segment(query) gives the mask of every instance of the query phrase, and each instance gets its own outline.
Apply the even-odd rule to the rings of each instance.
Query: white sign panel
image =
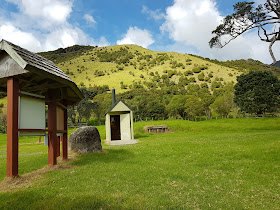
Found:
[[[19,102],[19,129],[45,129],[46,127],[46,120],[45,101],[43,100],[38,99],[34,98],[21,96]],[[41,135],[40,133],[28,132],[31,135]],[[23,134],[23,132],[20,133]]]

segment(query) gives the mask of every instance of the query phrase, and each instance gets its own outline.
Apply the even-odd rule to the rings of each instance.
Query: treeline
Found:
[[[237,84],[232,83],[222,83],[217,87],[211,89],[203,83],[201,85],[190,83],[183,87],[179,85],[173,85],[172,87],[164,86],[161,88],[154,87],[149,89],[142,87],[133,88],[127,91],[117,95],[117,98],[122,98],[131,107],[134,112],[134,117],[140,119],[151,118],[156,119],[177,118],[193,120],[197,117],[205,117],[210,120],[213,117],[228,117],[229,115],[236,117],[238,113],[243,115],[247,114],[261,116],[278,112],[280,101],[280,81],[271,72],[263,71],[252,71],[237,77]],[[84,120],[88,121],[95,118],[100,124],[107,110],[112,106],[111,94],[107,86],[100,87],[96,86],[88,89],[83,87],[81,90],[86,97],[73,110],[69,110],[70,118],[72,122]],[[79,115],[70,115],[75,113]]]
[[[193,84],[188,84],[185,89],[176,85],[176,86],[169,88],[166,87],[161,89],[155,88],[151,89],[147,89],[143,87],[134,88],[123,93],[117,95],[117,99],[122,98],[131,107],[134,112],[134,117],[139,118],[143,118],[147,117],[157,119],[170,117],[188,119],[192,120],[197,116],[206,116],[209,120],[213,115],[228,116],[230,113],[235,114],[237,109],[233,100],[233,83],[228,83],[230,84],[222,85],[213,91],[209,90],[208,86]],[[71,107],[68,111],[68,116],[72,123],[84,121],[90,122],[95,119],[98,123],[102,123],[102,120],[105,116],[106,111],[112,106],[112,100],[111,91],[108,91],[108,86],[102,87],[94,86],[96,87],[86,88],[84,87],[80,89],[86,97],[75,107]]]

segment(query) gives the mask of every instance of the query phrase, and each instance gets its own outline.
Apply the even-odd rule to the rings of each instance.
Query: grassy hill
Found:
[[[101,86],[107,85],[111,88],[115,87],[118,91],[122,92],[129,88],[130,85],[143,85],[148,88],[162,82],[166,79],[176,84],[186,79],[191,83],[195,83],[199,84],[206,83],[210,86],[215,82],[236,82],[236,76],[240,75],[242,71],[239,69],[233,68],[209,61],[200,57],[191,55],[172,52],[159,52],[153,51],[134,45],[116,45],[118,46],[100,47],[87,47],[83,50],[77,50],[75,57],[73,51],[59,53],[56,51],[41,53],[45,57],[52,60],[79,85],[89,87],[95,85]]]
[[[184,84],[193,83],[200,84],[205,83],[210,87],[220,85],[216,83],[236,82],[236,77],[242,73],[251,70],[255,70],[264,69],[275,72],[279,77],[280,73],[280,68],[262,64],[261,62],[252,60],[240,60],[223,62],[189,54],[184,54],[172,52],[159,52],[146,49],[136,45],[120,45],[104,47],[79,46],[75,46],[48,52],[39,53],[43,56],[53,61],[79,85],[88,87],[96,85],[101,86],[106,85],[110,88],[116,88],[118,92],[123,92],[133,86],[142,85],[147,88],[156,87],[161,86],[157,84],[163,83],[167,80],[173,84]]]

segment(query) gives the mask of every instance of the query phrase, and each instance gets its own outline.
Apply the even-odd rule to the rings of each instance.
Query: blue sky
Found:
[[[212,36],[211,32],[221,21],[223,17],[233,12],[233,5],[239,0],[136,0],[53,0],[0,0],[0,39],[5,39],[35,52],[51,50],[76,44],[105,46],[109,45],[124,44],[136,44],[152,50],[165,51],[171,51],[196,54],[205,57],[221,60],[244,59],[251,58],[260,60],[265,63],[271,63],[271,59],[268,52],[268,44],[260,41],[255,32],[250,32],[243,35],[222,49],[209,49],[208,42]],[[264,3],[266,0],[257,0],[257,3]],[[277,58],[277,47],[275,47],[275,54]]]

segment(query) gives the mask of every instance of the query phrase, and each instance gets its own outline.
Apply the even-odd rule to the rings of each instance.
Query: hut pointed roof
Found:
[[[76,84],[60,69],[51,61],[39,55],[29,51],[14,44],[3,39],[0,43],[0,88],[6,88],[6,81],[7,77],[13,76],[19,79],[20,85],[20,90],[41,95],[48,96],[48,90],[56,90],[56,96],[57,100],[67,101],[67,104],[74,104],[81,100],[83,96]]]
[[[114,112],[127,111],[132,111],[132,110],[122,99],[118,99],[120,100],[117,100],[113,106],[105,113],[105,115],[110,112]]]

